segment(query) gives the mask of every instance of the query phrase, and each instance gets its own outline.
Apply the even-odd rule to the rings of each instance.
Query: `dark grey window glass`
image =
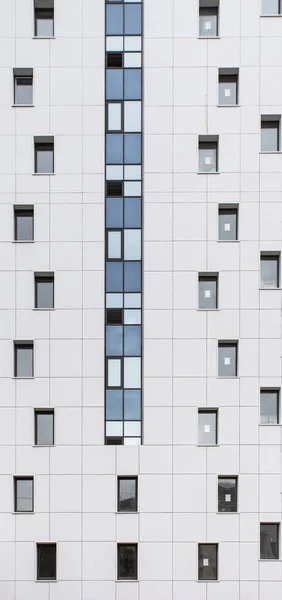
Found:
[[[219,208],[219,240],[232,241],[236,241],[238,238],[238,208]]]
[[[14,377],[33,377],[33,343],[15,343],[14,348]]]
[[[14,478],[14,504],[15,502],[14,508],[15,512],[33,512],[33,477],[27,478],[29,477],[22,477],[18,478]]]
[[[125,35],[141,35],[142,31],[142,9],[141,4],[125,4]]]
[[[125,164],[141,164],[141,142],[142,138],[141,134],[124,134],[124,142],[125,146],[124,153],[124,160]]]
[[[218,168],[217,164],[217,160],[218,146],[217,142],[203,142],[199,141],[199,172],[210,173],[217,172]]]
[[[106,35],[123,35],[123,5],[106,5]]]
[[[220,342],[218,345],[218,377],[237,377],[237,343],[230,343]]]
[[[39,543],[41,544],[37,544],[37,580],[56,580],[56,544],[43,544]]]
[[[54,410],[48,410],[44,411],[39,410],[35,412],[35,445],[54,445]]]
[[[280,125],[279,121],[263,120],[261,122],[261,151],[266,152],[274,152],[279,151],[280,142],[279,139],[279,125]]]
[[[219,74],[219,105],[238,105],[238,75],[234,74],[235,75],[223,75]]]
[[[273,15],[280,14],[281,12],[281,0],[262,0],[262,14],[265,15]]]
[[[203,7],[199,9],[199,33],[200,37],[214,37],[218,36],[218,7]]]
[[[260,390],[260,423],[265,424],[274,425],[279,423],[279,390]]]
[[[209,309],[217,309],[217,292],[218,280],[216,276],[199,276],[199,308],[208,310]]]
[[[15,76],[14,81],[14,103],[17,105],[31,105],[33,101],[33,78],[30,76]]]
[[[14,212],[15,225],[14,230],[14,236],[16,241],[34,241],[34,211],[33,207],[27,208],[21,208],[15,207]]]
[[[260,523],[260,558],[268,560],[279,559],[279,524],[275,523]]]
[[[261,277],[261,287],[266,288],[279,288],[279,255],[261,255],[260,265]]]
[[[237,512],[237,477],[218,477],[218,512]]]
[[[141,69],[129,69],[125,69],[124,74],[125,98],[127,100],[141,100]]]
[[[137,580],[137,544],[118,544],[118,580]]]
[[[41,143],[35,142],[35,173],[54,173],[54,142],[46,143]]]
[[[54,37],[54,12],[53,8],[35,8],[35,37]]]
[[[198,443],[201,445],[217,445],[217,411],[213,410],[198,410]]]
[[[137,477],[132,478],[128,478],[118,477],[118,512],[137,512]]]
[[[47,309],[54,308],[54,275],[48,276],[39,276],[35,275],[35,308],[43,309]]]
[[[119,100],[123,98],[123,69],[106,69],[106,100]]]
[[[218,544],[198,544],[198,580],[218,580]]]
[[[128,420],[132,421],[137,420],[141,420],[141,394],[140,390],[124,390],[124,420]]]

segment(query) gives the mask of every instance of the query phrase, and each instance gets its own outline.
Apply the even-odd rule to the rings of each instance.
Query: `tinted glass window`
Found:
[[[232,209],[224,208],[219,208],[219,239],[221,240],[232,241],[237,240],[237,229],[238,211],[236,208]]]
[[[261,287],[271,288],[275,288],[279,287],[279,256],[261,256],[261,261],[260,265],[261,269]]]
[[[198,443],[202,445],[213,445],[217,444],[217,411],[204,411],[200,410],[198,413]]]
[[[118,544],[118,580],[137,580],[137,544]]]
[[[123,420],[123,401],[122,403],[123,396],[123,392],[120,390],[106,390],[106,420]]]
[[[46,144],[36,143],[35,150],[35,173],[54,173],[54,148],[53,144]]]
[[[141,227],[141,198],[125,198],[125,202],[124,207],[125,211],[124,218],[124,226],[132,228],[136,227],[137,228]]]
[[[106,5],[106,31],[107,35],[123,35],[123,5]]]
[[[260,395],[260,420],[261,424],[270,424],[270,425],[279,423],[279,390],[261,390]]]
[[[271,523],[260,523],[260,558],[269,560],[274,559],[279,559],[279,525]]]
[[[23,210],[25,209],[15,209],[15,240],[20,241],[32,241],[34,238],[34,216],[33,209]]]
[[[106,292],[123,292],[123,263],[115,262],[113,263],[109,261],[106,265]]]
[[[124,420],[141,420],[141,394],[139,390],[124,390]]]
[[[137,478],[118,478],[118,511],[129,512],[137,512]]]
[[[142,21],[141,23],[142,15],[142,9],[141,4],[129,4],[125,6],[125,35],[141,35],[142,29]]]
[[[119,100],[123,98],[123,69],[106,69],[106,98],[109,100],[115,100],[113,99]]]
[[[219,343],[218,348],[218,375],[222,377],[228,377],[233,376],[233,377],[237,376],[237,345],[235,344],[223,343]]]
[[[279,7],[280,1],[281,0],[262,0],[262,14],[275,14],[279,14],[280,10],[280,5]]]
[[[199,171],[209,173],[217,171],[217,143],[211,143],[199,142]]]
[[[218,477],[218,512],[237,512],[237,478],[228,478]]]
[[[217,277],[199,277],[199,308],[204,309],[217,309]]]
[[[218,576],[217,571],[217,555],[218,553],[217,548],[217,544],[199,544],[198,549],[198,580],[217,580]]]
[[[237,75],[219,75],[219,105],[235,105],[238,103],[237,92],[237,79],[238,79]]]
[[[123,134],[107,134],[106,139],[106,160],[107,164],[123,164]]]
[[[35,9],[35,35],[38,37],[53,37],[54,33],[54,14],[53,9]]]
[[[107,198],[106,203],[106,224],[107,228],[123,228],[123,198],[112,198]]]
[[[54,413],[51,411],[39,411],[35,413],[35,445],[54,445]]]
[[[218,7],[208,8],[200,8],[199,15],[199,33],[200,37],[214,37],[218,35]]]
[[[124,292],[141,292],[141,262],[124,262]]]
[[[125,83],[125,100],[141,100],[141,69],[125,69],[124,73]]]
[[[35,308],[54,308],[54,281],[53,277],[47,278],[49,277],[37,277],[35,281],[36,290],[35,291]]]
[[[270,151],[279,151],[279,122],[275,121],[262,121],[261,126],[261,150],[265,152]]]
[[[124,153],[125,153],[124,160],[125,164],[141,164],[141,134],[125,134],[124,137],[125,148]]]
[[[33,512],[33,478],[19,478],[15,480],[15,512]]]
[[[56,544],[37,544],[37,580],[56,580]]]
[[[15,346],[15,377],[33,377],[33,346],[31,345],[20,344]]]
[[[33,98],[33,87],[32,83],[33,83],[32,77],[24,77],[16,76],[15,79],[15,104],[20,104],[27,105],[32,104]]]
[[[123,353],[123,326],[106,326],[106,352],[107,356],[121,356]]]
[[[124,356],[141,356],[141,326],[136,325],[124,326]]]

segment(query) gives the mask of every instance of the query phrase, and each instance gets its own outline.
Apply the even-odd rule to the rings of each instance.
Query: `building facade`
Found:
[[[11,600],[279,600],[282,593],[281,530],[281,307],[282,185],[281,119],[282,111],[282,6],[280,0],[1,0],[0,5],[0,489],[0,599]]]

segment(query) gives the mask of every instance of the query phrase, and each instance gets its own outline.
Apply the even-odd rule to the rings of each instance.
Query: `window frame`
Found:
[[[206,582],[213,581],[218,581],[218,574],[219,568],[218,570],[219,552],[219,545],[218,543],[200,542],[198,544],[198,581],[202,581]],[[212,578],[206,578],[200,577],[200,548],[203,546],[215,546],[216,550],[216,564],[215,568],[216,572],[216,576]],[[204,568],[204,565],[201,567]]]
[[[57,543],[55,542],[36,542],[36,580],[39,581],[45,582],[52,581],[57,581]],[[39,576],[40,572],[39,565],[39,554],[41,547],[52,546],[55,550],[55,576],[51,578],[47,578],[41,577]]]
[[[34,308],[38,310],[50,310],[54,309],[55,304],[54,300],[55,290],[55,282],[54,273],[48,273],[44,274],[34,273]],[[52,306],[48,307],[42,307],[38,306],[38,285],[43,282],[52,283],[53,285],[52,302]]]
[[[226,73],[221,72],[221,69],[219,69],[218,76],[218,106],[222,107],[226,107],[230,106],[231,107],[238,106],[239,104],[239,76],[238,72],[230,73],[226,72]],[[224,82],[229,83],[235,83],[235,103],[224,103],[220,102],[220,96],[221,86]]]
[[[229,243],[236,242],[239,240],[239,211],[238,206],[224,206],[219,204],[218,207],[218,241],[223,242]],[[223,215],[235,215],[236,217],[236,235],[235,239],[225,239],[220,237],[220,216]]]
[[[120,581],[138,581],[138,543],[117,543],[117,580]],[[134,577],[121,577],[120,574],[120,558],[119,551],[121,547],[130,547],[135,548],[136,569],[136,576]]]
[[[280,401],[280,395],[281,393],[280,388],[260,388],[260,425],[263,426],[275,426],[280,425],[281,422],[280,413],[281,408],[280,407],[281,402]],[[261,411],[262,398],[263,394],[276,394],[277,413],[276,414],[277,418],[277,422],[275,423],[262,422],[261,417],[262,416]]]
[[[198,409],[198,441],[197,445],[203,447],[214,447],[219,445],[218,438],[219,438],[218,417],[219,412],[218,408],[209,408],[201,407],[199,408]],[[201,414],[214,414],[215,416],[215,443],[201,443],[199,440],[199,434],[200,430],[199,425],[199,415]]]
[[[239,372],[238,365],[238,340],[232,341],[227,340],[227,341],[222,340],[218,340],[218,344],[217,361],[218,362],[217,369],[217,378],[224,379],[234,378],[238,378],[238,370]],[[220,363],[219,358],[219,351],[220,347],[230,347],[235,348],[235,374],[233,375],[221,375],[219,371],[219,367]]]
[[[275,562],[280,560],[280,539],[281,523],[279,522],[260,522],[260,560],[265,561],[275,561]],[[261,538],[262,532],[261,530],[262,526],[266,526],[269,525],[276,526],[277,534],[277,557],[272,557],[266,558],[262,556],[262,549]]]
[[[198,143],[198,173],[200,174],[209,175],[219,173],[219,140],[213,141],[200,140],[201,136],[199,136]],[[207,171],[209,170],[201,170],[201,151],[203,151],[204,150],[215,150],[215,170]]]
[[[34,167],[35,171],[34,172],[35,174],[44,175],[53,175],[55,172],[55,163],[54,165],[55,157],[54,159],[55,152],[54,148],[55,148],[54,140],[49,142],[42,142],[34,140]],[[52,159],[52,171],[45,172],[43,171],[38,171],[38,152],[51,151],[51,149],[53,154]]]
[[[32,340],[31,342],[27,341],[21,341],[15,340],[14,343],[14,378],[25,379],[35,378],[34,377],[34,343]],[[33,374],[24,376],[25,375],[18,375],[18,360],[17,351],[22,348],[32,350],[32,362],[31,367],[32,365],[31,372]]]
[[[204,2],[201,6],[201,2],[199,8],[199,28],[198,37],[202,39],[215,39],[219,37],[219,5],[220,4],[216,3],[212,5],[204,6]],[[201,16],[204,17],[208,17],[208,15],[211,15],[216,16],[216,34],[211,36],[205,35],[201,35]]]
[[[218,508],[217,512],[220,514],[238,514],[238,475],[228,475],[226,476],[222,475],[218,475]],[[222,480],[229,480],[227,479],[234,480],[235,480],[235,494],[236,498],[235,500],[236,506],[236,510],[220,510],[220,502],[219,485],[219,481]]]
[[[54,10],[54,3],[52,7],[36,7],[34,4],[34,38],[45,39],[50,39],[54,38],[55,19],[54,16],[55,11]],[[44,36],[42,36],[38,35],[38,25],[37,21],[41,19],[38,18],[38,13],[45,14],[49,13],[52,14],[52,17],[48,19],[43,19],[52,21],[52,35]],[[41,18],[43,21],[42,17]]]
[[[218,310],[218,300],[219,292],[218,287],[219,279],[218,274],[207,274],[199,273],[198,276],[198,309],[201,310],[205,311],[214,310]],[[201,286],[199,285],[204,282],[208,282],[215,283],[216,290],[215,293],[215,306],[208,307],[200,306],[200,297],[201,299],[200,290]]]
[[[117,512],[120,513],[126,514],[127,513],[133,513],[133,514],[138,512],[138,477],[136,476],[118,476],[117,481],[117,488],[118,486],[117,495]],[[135,508],[131,510],[123,510],[120,508],[121,504],[120,489],[120,485],[121,481],[126,481],[124,480],[134,481],[135,483],[135,496],[134,500],[135,504]]]
[[[53,447],[55,444],[55,412],[54,408],[35,408],[34,411],[34,446],[45,447]],[[52,430],[53,439],[53,443],[51,444],[42,444],[38,443],[38,424],[37,419],[38,415],[50,415],[50,413],[53,417]]]
[[[34,205],[26,206],[26,207],[19,205],[14,205],[14,242],[28,243],[33,242],[34,242]],[[33,238],[24,240],[25,239],[18,239],[18,223],[17,221],[18,217],[31,217],[32,219],[32,237]]]
[[[26,514],[30,514],[34,513],[34,476],[14,476],[14,513]],[[31,500],[32,506],[31,510],[22,511],[17,509],[18,500],[17,487],[18,481],[22,481],[23,480],[32,482],[32,496]]]
[[[16,73],[14,73],[14,106],[20,107],[23,106],[33,106],[33,74],[20,74],[20,72]],[[17,99],[17,87],[18,89],[17,81],[20,80],[31,80],[31,82],[32,100],[30,103],[20,103],[16,101]]]
[[[264,154],[266,154],[280,152],[281,138],[281,134],[280,130],[281,126],[281,121],[279,117],[279,116],[273,118],[269,117],[267,115],[265,116],[261,116],[261,147],[260,152]],[[277,134],[277,140],[276,149],[266,150],[264,150],[262,146],[263,146],[262,141],[263,136],[262,132],[266,129],[271,129],[276,130]]]
[[[265,290],[269,290],[280,289],[280,276],[281,278],[280,269],[280,259],[281,261],[280,253],[267,253],[261,252],[260,255],[260,289]],[[271,286],[263,285],[262,278],[262,262],[270,262],[272,261],[276,261],[276,267],[277,275],[276,284],[275,286]]]

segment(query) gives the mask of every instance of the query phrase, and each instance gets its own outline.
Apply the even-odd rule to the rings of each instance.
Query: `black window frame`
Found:
[[[260,560],[269,560],[274,561],[279,560],[280,554],[280,523],[278,522],[261,522],[260,525]],[[263,554],[262,549],[262,527],[266,527],[268,526],[274,526],[276,527],[277,537],[276,542],[273,542],[277,544],[276,552],[276,556],[270,556],[266,557],[261,554]]]
[[[218,207],[218,240],[231,243],[230,242],[238,241],[238,229],[239,213],[238,206],[227,207],[220,205]],[[220,216],[223,215],[235,215],[236,219],[236,235],[235,239],[225,239],[221,237],[220,236]]]
[[[219,547],[218,543],[207,543],[203,542],[205,543],[198,543],[198,581],[218,581],[218,561]],[[200,575],[202,575],[202,571],[200,571],[206,568],[204,565],[200,566],[200,563],[202,559],[201,552],[201,548],[205,546],[206,547],[215,547],[216,551],[216,563],[214,569],[215,567],[215,577],[204,577]]]
[[[35,174],[39,174],[46,175],[54,174],[54,141],[46,142],[35,141],[34,144],[34,164]],[[51,151],[53,152],[52,165],[52,171],[48,172],[40,171],[38,171],[38,151]]]
[[[34,444],[35,446],[52,447],[55,445],[55,412],[54,408],[49,408],[51,409],[45,408],[46,409],[35,408],[34,411]],[[50,413],[53,417],[53,428],[52,426],[53,443],[51,444],[42,444],[38,443],[38,426],[37,419],[38,415],[50,415]]]
[[[219,85],[218,94],[218,102],[219,106],[237,106],[239,103],[239,76],[238,72],[236,73],[221,73],[219,69],[218,82],[218,87]],[[236,93],[235,104],[224,103],[224,104],[220,102],[220,85],[225,82],[226,83],[235,83],[236,87]]]
[[[118,499],[117,506],[117,512],[126,513],[137,513],[138,511],[138,477],[136,476],[118,476],[118,486],[117,501]],[[135,496],[134,500],[135,504],[134,508],[130,510],[129,508],[125,509],[121,509],[120,485],[121,481],[126,481],[124,480],[130,481],[134,481],[135,485]]]
[[[218,308],[218,283],[219,281],[218,274],[208,274],[206,275],[202,273],[199,273],[198,278],[198,306],[199,310],[217,310]],[[215,302],[215,306],[208,307],[200,306],[200,284],[204,282],[208,282],[215,283],[216,285]]]
[[[18,205],[14,205],[14,241],[17,242],[30,242],[34,241],[34,205],[32,205],[25,207]],[[18,217],[27,217],[32,218],[32,238],[30,239],[22,240],[18,238],[18,223],[17,221]]]
[[[38,7],[34,6],[34,37],[37,38],[48,39],[52,39],[54,36],[54,6],[52,7]],[[52,35],[46,36],[42,36],[38,35],[38,25],[37,21],[41,19],[43,20],[43,15],[45,15],[45,19],[44,20],[48,20],[52,21],[53,28]]]
[[[57,544],[53,542],[37,542],[36,546],[37,566],[36,570],[37,574],[37,581],[56,581],[57,579]],[[44,577],[40,576],[40,562],[39,558],[40,550],[48,546],[51,547],[55,550],[54,556],[55,555],[54,576]]]
[[[14,105],[17,106],[33,106],[33,76],[32,74],[26,75],[18,73],[14,73]],[[25,103],[20,103],[16,102],[17,98],[17,94],[18,80],[22,80],[26,81],[29,80],[31,81],[32,95],[32,102],[27,104]]]
[[[218,513],[238,513],[238,476],[232,476],[228,475],[228,476],[219,475],[218,478]],[[235,481],[234,494],[234,499],[233,501],[231,497],[230,503],[225,500],[221,500],[220,493],[220,480],[230,480]],[[233,506],[233,504],[235,508],[231,510]]]
[[[280,119],[271,119],[261,117],[261,152],[264,153],[272,153],[279,152],[280,150],[280,143],[281,143],[280,139],[281,135],[280,130]],[[267,150],[263,150],[262,147],[262,131],[265,129],[275,129],[277,132],[277,142],[276,149]]]
[[[138,544],[136,543],[118,543],[117,546],[117,580],[120,581],[137,581],[138,579]],[[121,576],[120,561],[120,549],[124,547],[128,547],[131,548],[135,550],[135,567],[136,565],[135,573],[133,577],[123,577]]]
[[[280,271],[281,267],[280,266],[280,253],[268,253],[261,252],[260,257],[260,288],[263,289],[279,289],[280,287],[280,279],[281,275]],[[262,262],[268,262],[266,261],[272,262],[270,261],[274,261],[276,262],[277,272],[277,281],[275,286],[267,285],[263,285],[262,278],[262,272],[261,265],[262,267]]]
[[[279,425],[281,421],[280,416],[280,388],[260,388],[260,425],[267,426],[274,426]],[[261,404],[262,406],[262,396],[265,394],[271,394],[276,395],[276,410],[277,422],[275,423],[270,422],[270,423],[262,421]]]
[[[34,513],[34,476],[14,476],[14,512],[17,513],[27,513],[29,514]],[[32,483],[32,497],[31,502],[32,500],[32,506],[31,510],[27,510],[23,511],[24,510],[18,510],[18,500],[17,485],[19,481],[31,481]]]
[[[33,378],[34,376],[34,342],[32,341],[14,341],[14,378]],[[32,350],[32,370],[31,368],[32,374],[30,375],[25,376],[23,375],[18,375],[18,360],[17,351],[20,349],[25,349]]]
[[[35,273],[34,276],[34,307],[39,310],[50,310],[54,309],[54,294],[55,282],[54,273],[50,273],[42,274]],[[53,301],[52,302],[52,306],[48,307],[42,307],[38,306],[38,285],[43,282],[50,283],[54,284],[53,285],[53,292],[52,297]]]

